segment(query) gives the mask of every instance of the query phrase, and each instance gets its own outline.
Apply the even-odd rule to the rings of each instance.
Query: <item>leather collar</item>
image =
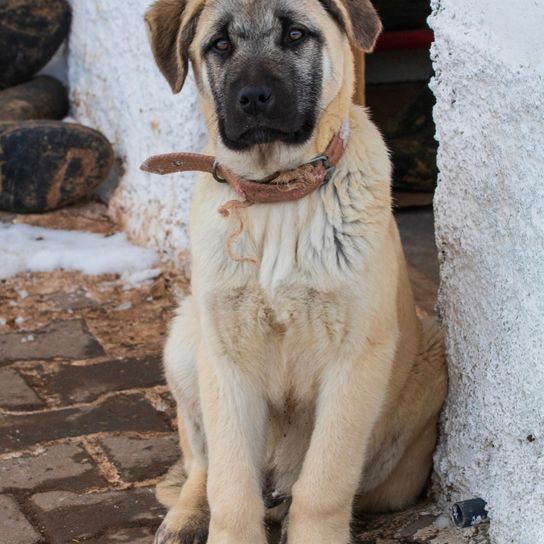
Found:
[[[141,167],[143,171],[163,175],[180,172],[195,171],[211,173],[217,182],[228,183],[246,203],[273,203],[293,201],[303,198],[327,183],[334,173],[337,165],[345,151],[346,143],[340,131],[334,136],[323,154],[292,170],[277,173],[270,177],[260,181],[250,180],[238,176],[211,156],[192,153],[175,153],[153,156],[146,160]]]

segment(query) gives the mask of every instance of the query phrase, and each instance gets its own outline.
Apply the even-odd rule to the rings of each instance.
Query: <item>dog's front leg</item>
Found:
[[[266,544],[264,524],[264,505],[262,496],[261,467],[263,452],[266,404],[258,389],[237,365],[227,357],[212,357],[203,347],[199,359],[200,382],[202,405],[208,448],[208,498],[211,516],[208,544]]]
[[[385,396],[393,351],[391,347],[382,345],[381,349],[375,349],[362,359],[332,363],[323,374],[316,409],[316,420],[314,430],[299,479],[293,487],[292,496],[293,500],[289,515],[288,544],[347,544],[350,540],[350,525],[353,501],[361,476],[368,444],[373,427],[379,416]]]

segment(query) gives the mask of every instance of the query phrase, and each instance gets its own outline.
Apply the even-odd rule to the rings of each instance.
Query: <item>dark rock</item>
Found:
[[[62,119],[68,114],[69,106],[68,93],[63,84],[50,76],[40,76],[28,82],[5,90],[0,91],[0,121],[51,119]]]
[[[433,110],[435,99],[426,82],[408,82],[367,85],[367,102],[373,119],[381,130],[388,146],[391,150],[394,168],[393,177],[393,186],[396,191],[414,191],[433,192],[436,186],[438,172],[436,159],[438,144],[435,138],[436,129],[433,119]]]
[[[67,124],[56,121],[22,121],[10,123],[0,123],[0,163],[2,167],[0,174],[0,210],[18,213],[39,213],[52,210],[75,202],[88,195],[105,180],[111,168],[113,160],[113,151],[111,145],[103,135],[92,129],[74,124]]]
[[[0,89],[21,83],[29,79],[47,64],[69,33],[71,21],[71,9],[67,0],[0,0]]]
[[[435,99],[431,91],[426,85],[421,93],[399,114],[397,126],[389,135],[388,142],[393,153],[395,188],[403,190],[431,191],[435,188],[438,174],[437,163],[437,154],[438,144],[435,138],[436,130],[432,115]]]

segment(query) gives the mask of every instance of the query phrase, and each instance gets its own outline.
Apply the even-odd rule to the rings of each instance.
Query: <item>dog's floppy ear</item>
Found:
[[[174,93],[180,93],[188,71],[189,57],[189,48],[194,38],[201,8],[193,10],[194,13],[189,13],[188,5],[191,0],[157,0],[148,10],[145,17],[150,43],[155,60],[160,70],[167,80]]]
[[[376,41],[382,30],[382,23],[376,10],[369,0],[319,0],[326,10],[346,32],[352,44],[366,52],[371,52],[374,48]]]
[[[354,44],[364,51],[369,52],[373,50],[377,40],[383,28],[379,15],[370,0],[341,0],[348,13],[351,22]]]

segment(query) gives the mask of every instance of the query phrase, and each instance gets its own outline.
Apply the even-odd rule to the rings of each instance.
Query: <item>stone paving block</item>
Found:
[[[113,529],[103,534],[96,538],[86,539],[84,544],[153,544],[155,530],[147,527],[136,527],[138,528],[118,529]]]
[[[0,492],[20,490],[32,490],[36,491],[48,489],[60,489],[77,490],[105,485],[105,480],[100,474],[94,462],[83,448],[79,446],[68,444],[59,444],[45,448],[36,455],[27,455],[15,458],[0,460]]]
[[[85,292],[80,290],[68,293],[55,293],[50,296],[50,301],[51,299],[60,310],[78,310],[90,308],[95,308],[99,306],[98,301],[89,297]]]
[[[0,495],[0,544],[36,544],[41,541],[40,535],[36,531],[29,522],[19,508],[17,504],[10,496],[4,495]]]
[[[152,387],[164,383],[161,360],[160,356],[149,356],[149,357],[114,360],[102,363],[82,366],[76,365],[62,365],[57,372],[40,375],[40,390],[47,395],[53,395],[65,404],[95,401],[102,393],[138,388]]]
[[[131,482],[155,478],[162,475],[179,459],[181,454],[176,434],[167,436],[144,438],[132,438],[124,436],[107,436],[99,440],[102,446],[118,470],[123,480]]]
[[[414,540],[415,535],[422,530],[432,528],[437,516],[433,515],[423,515],[402,529],[399,533],[399,537],[404,538],[408,538]]]
[[[165,432],[171,430],[163,418],[139,395],[129,395],[112,397],[98,405],[85,406],[21,415],[0,415],[0,453],[22,449],[43,442],[69,437],[79,436],[102,432],[127,431],[150,431]]]
[[[44,406],[44,402],[40,399],[34,390],[30,387],[16,370],[11,368],[4,368],[0,370],[0,407],[15,410],[36,409]]]
[[[0,335],[0,365],[25,360],[48,360],[56,358],[73,359],[88,359],[104,355],[104,349],[90,333],[83,319],[75,320],[55,321],[43,328],[32,331],[24,331]]]
[[[112,491],[82,495],[60,491],[53,491],[34,495],[31,500],[32,504],[48,538],[48,544],[64,544],[81,541],[86,542],[94,537],[93,541],[103,543],[101,535],[109,529],[114,528],[118,529],[129,528],[139,525],[156,527],[164,515],[164,509],[156,502],[153,488],[142,488],[123,491]],[[110,543],[115,541],[110,534]]]

